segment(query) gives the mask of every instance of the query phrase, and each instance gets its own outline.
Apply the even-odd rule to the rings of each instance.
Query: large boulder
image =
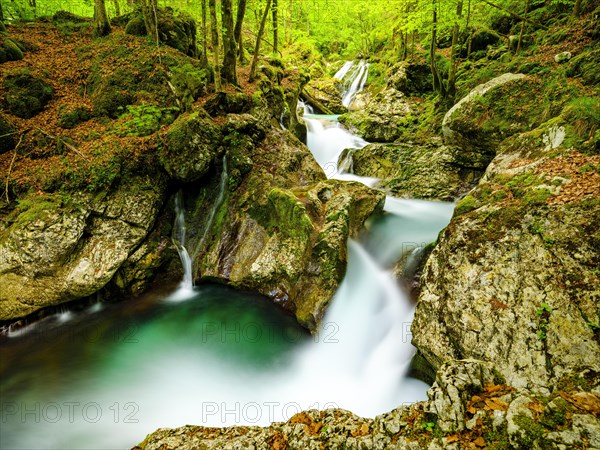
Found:
[[[457,205],[455,216],[440,238],[425,267],[420,294],[412,327],[414,343],[435,368],[450,359],[475,358],[493,362],[511,384],[521,387],[549,386],[561,379],[590,368],[597,370],[600,353],[598,334],[600,292],[597,288],[600,259],[600,205],[596,196],[600,189],[600,175],[592,169],[600,164],[600,158],[560,147],[565,137],[564,129],[544,128],[515,136],[502,143],[497,157],[493,160],[479,186]]]
[[[351,162],[350,171],[356,175],[372,177],[380,179],[379,186],[397,197],[405,197],[438,200],[452,200],[472,187],[473,183],[481,177],[483,170],[460,166],[461,161],[456,156],[461,154],[461,149],[446,146],[439,143],[431,142],[427,145],[405,144],[370,144],[360,149],[347,150],[342,156]]]
[[[421,94],[433,91],[433,84],[431,70],[429,66],[425,64],[421,64],[405,61],[395,65],[389,70],[387,80],[387,86],[395,89],[408,95],[413,94]]]
[[[41,79],[32,75],[29,71],[16,71],[6,74],[4,81],[4,103],[8,112],[18,117],[28,119],[40,113],[52,98],[53,90],[51,86]]]
[[[364,221],[383,204],[384,195],[360,184],[328,180],[308,150],[286,131],[270,130],[263,139],[260,133],[251,132],[259,126],[246,115],[236,116],[230,114],[228,136],[238,136],[237,140],[224,138],[230,142],[226,160],[228,173],[227,183],[215,176],[212,186],[199,192],[189,222],[205,230],[190,239],[191,252],[197,263],[197,276],[204,279],[221,281],[237,287],[255,290],[262,293],[295,314],[300,323],[311,330],[315,329],[345,272],[347,238],[357,235]]]
[[[312,80],[304,87],[304,95],[308,98],[310,103],[324,109],[324,112],[330,112],[336,114],[342,114],[347,112],[348,110],[342,103],[342,97],[341,95],[342,85],[339,80],[332,78]]]
[[[32,196],[20,202],[0,235],[0,320],[8,320],[22,317],[45,307],[90,296],[106,286],[123,264],[138,251],[138,247],[152,229],[164,196],[166,185],[159,177],[133,179],[102,195],[82,195],[77,198],[62,198],[58,195]]]
[[[23,59],[24,55],[20,47],[4,33],[0,33],[0,64],[10,61],[15,61]]]
[[[481,155],[491,161],[496,152],[498,144],[504,139],[513,134],[534,128],[542,122],[541,111],[534,110],[531,106],[535,104],[535,99],[540,90],[540,84],[533,79],[522,74],[507,73],[478,86],[451,108],[446,114],[443,120],[442,127],[444,138],[446,144],[461,147],[468,158],[480,159]]]
[[[341,115],[339,121],[353,132],[371,142],[392,142],[404,136],[407,130],[411,129],[416,123],[420,109],[419,102],[412,99],[396,89],[386,88],[371,99],[364,109]]]

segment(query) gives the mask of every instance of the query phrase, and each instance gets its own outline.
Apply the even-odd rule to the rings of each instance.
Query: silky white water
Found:
[[[27,449],[113,449],[131,447],[157,428],[190,424],[221,426],[236,424],[266,425],[273,421],[285,420],[302,409],[340,407],[371,417],[402,404],[425,398],[427,384],[405,377],[414,349],[409,342],[413,307],[387,270],[390,261],[405,250],[429,243],[448,221],[449,204],[387,198],[386,207],[390,214],[373,222],[362,240],[349,242],[347,276],[330,304],[319,335],[311,338],[290,318],[274,307],[269,300],[220,286],[200,285],[181,301],[162,302],[166,294],[86,309],[72,314],[67,322],[53,321],[51,327],[40,324],[28,334],[15,334],[0,345],[0,361],[2,425],[0,448]],[[363,142],[335,124],[323,123],[322,129],[309,131],[309,145],[319,162],[330,160],[352,141],[358,148]],[[185,248],[184,216],[175,223],[178,242]],[[183,216],[185,208],[180,202],[178,212]],[[396,249],[390,257],[387,247]]]

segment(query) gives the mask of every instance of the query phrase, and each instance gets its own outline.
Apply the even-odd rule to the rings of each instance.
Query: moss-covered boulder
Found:
[[[264,294],[294,314],[300,323],[311,330],[315,329],[345,272],[347,238],[356,236],[366,218],[383,204],[383,194],[359,184],[328,180],[308,150],[287,131],[272,129],[263,135],[252,132],[253,124],[243,116],[238,118],[230,117],[231,125],[225,132],[223,140],[228,143],[224,164],[216,165],[221,174],[215,174],[207,187],[198,192],[188,217],[189,229],[195,228],[194,236],[190,237],[188,250],[194,258],[199,278],[227,283],[236,287],[254,290]],[[222,181],[223,170],[227,170],[227,182]],[[241,134],[243,122],[248,128]]]
[[[387,85],[395,89],[408,95],[413,94],[420,94],[430,92],[433,90],[432,76],[430,67],[425,64],[421,64],[404,61],[393,66],[388,72],[387,81]]]
[[[566,148],[565,132],[546,125],[539,130],[517,135],[504,141],[477,188],[457,205],[455,216],[441,236],[425,267],[412,330],[414,343],[435,368],[449,359],[472,357],[494,362],[509,382],[516,386],[551,386],[562,378],[571,376],[589,368],[597,370],[600,358],[598,268],[600,264],[600,201],[600,175],[594,170],[600,162],[600,158]]]
[[[41,79],[33,76],[29,71],[15,71],[6,75],[4,79],[4,104],[8,112],[18,117],[28,119],[40,113],[52,98],[53,90],[51,86]]]
[[[187,182],[198,180],[207,173],[212,162],[224,151],[221,130],[215,126],[205,111],[201,110],[191,114],[182,116],[174,122],[162,136],[162,144],[159,157],[163,167],[170,176],[177,180]]]
[[[405,197],[438,200],[452,200],[470,189],[483,173],[483,169],[477,169],[461,166],[455,155],[462,153],[460,149],[432,143],[425,145],[399,144],[371,144],[361,149],[349,150],[349,155],[345,154],[341,157],[351,158],[352,173],[362,176],[380,178],[378,186],[397,197]]]
[[[339,80],[332,78],[326,78],[324,79],[311,80],[304,88],[304,95],[313,106],[323,110],[322,112],[337,114],[342,114],[347,112],[348,110],[342,103],[342,97],[341,95],[342,85]]]
[[[442,128],[445,144],[461,147],[465,153],[465,159],[479,160],[483,157],[490,161],[493,157],[500,141],[516,133],[534,128],[543,122],[543,112],[533,106],[538,100],[541,89],[540,83],[534,79],[521,74],[507,73],[475,88],[448,111],[443,119]]]
[[[392,142],[408,134],[417,124],[420,107],[419,102],[412,99],[394,88],[386,88],[371,99],[364,110],[358,110],[340,116],[339,120],[350,130],[371,142]]]
[[[0,154],[13,149],[16,145],[15,134],[14,136],[15,130],[11,124],[7,120],[4,116],[0,114]]]
[[[15,61],[23,59],[24,55],[20,47],[4,33],[0,33],[0,64],[6,62],[11,61]]]
[[[34,195],[20,201],[17,208],[2,225],[0,235],[0,320],[9,320],[25,316],[45,307],[90,296],[108,284],[119,269],[131,256],[137,256],[138,247],[152,229],[164,196],[166,185],[165,180],[155,176],[134,178],[111,190],[102,192],[95,195],[61,196],[57,194],[40,196]]]
[[[61,108],[59,111],[59,116],[58,125],[65,129],[70,129],[74,128],[78,125],[92,118],[92,111],[85,107],[77,107],[73,108]]]
[[[584,84],[592,86],[597,86],[600,82],[600,74],[597,68],[600,63],[600,49],[595,49],[597,50],[586,51],[576,56],[569,61],[566,71],[567,76],[574,77],[580,77]]]
[[[198,51],[196,41],[197,29],[195,20],[189,14],[166,7],[157,9],[158,35],[160,41],[169,46],[174,48],[187,55],[193,57],[197,56]],[[126,33],[136,36],[146,36],[147,32],[143,16],[141,10],[137,10],[124,17],[125,20],[119,21],[117,23],[125,22],[125,29]]]

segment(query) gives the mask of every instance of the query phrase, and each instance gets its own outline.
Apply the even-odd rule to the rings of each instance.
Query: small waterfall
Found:
[[[193,280],[192,261],[185,246],[186,232],[185,213],[183,197],[183,192],[180,190],[175,197],[175,209],[176,215],[173,233],[173,241],[176,246],[183,268],[183,278],[177,291],[168,298],[168,300],[179,301],[187,299],[194,295]]]
[[[219,209],[224,200],[226,189],[226,184],[228,175],[227,160],[225,154],[222,159],[222,170],[219,185],[218,195],[209,211],[202,236],[196,244],[193,253],[194,260],[204,248],[208,234],[213,224],[216,213]]]

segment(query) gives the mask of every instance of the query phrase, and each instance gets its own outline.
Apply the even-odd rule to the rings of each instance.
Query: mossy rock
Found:
[[[16,144],[13,133],[15,132],[14,128],[11,125],[6,119],[6,118],[0,115],[0,154],[10,150],[14,148]]]
[[[208,100],[204,105],[204,109],[213,117],[224,115],[229,113],[238,114],[244,113],[249,111],[252,105],[250,97],[243,93],[230,94],[223,92],[219,92]]]
[[[405,61],[395,65],[389,70],[387,80],[387,85],[406,94],[413,94],[429,92],[433,90],[431,70],[428,65],[409,62]]]
[[[566,75],[570,77],[580,77],[584,84],[592,86],[600,84],[600,72],[598,68],[600,65],[600,50],[591,51],[583,53],[573,58],[568,64],[566,71]]]
[[[474,51],[485,50],[488,46],[496,44],[500,40],[500,36],[496,32],[489,30],[481,30],[474,33],[472,37],[471,44],[471,50]]]
[[[91,111],[87,108],[83,107],[77,107],[73,109],[66,109],[62,108],[59,113],[59,119],[58,123],[60,127],[67,129],[71,129],[76,127],[79,124],[91,119],[92,115]]]
[[[52,19],[55,23],[58,22],[86,23],[91,23],[92,19],[88,17],[79,16],[68,11],[60,10],[55,13],[52,17]]]
[[[22,51],[16,43],[12,40],[7,37],[3,34],[0,34],[0,64],[5,62],[21,60],[24,56]]]
[[[33,76],[27,71],[21,71],[8,74],[5,78],[4,83],[5,93],[4,98],[4,102],[8,111],[18,117],[27,119],[33,117],[43,110],[46,105],[52,98],[53,91],[52,87],[40,79]]]
[[[187,55],[193,57],[197,56],[198,52],[196,41],[197,26],[195,21],[192,16],[184,12],[177,12],[169,7],[157,9],[158,29],[158,36],[160,41],[169,46],[174,48]],[[137,10],[132,13],[116,20],[115,23],[122,24],[126,19],[125,32],[131,35],[140,36],[148,35],[142,12]]]

